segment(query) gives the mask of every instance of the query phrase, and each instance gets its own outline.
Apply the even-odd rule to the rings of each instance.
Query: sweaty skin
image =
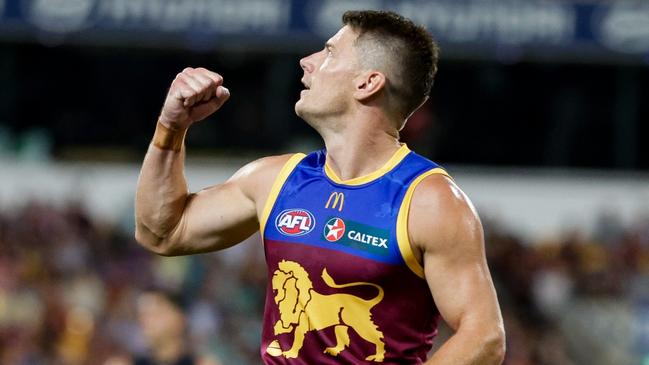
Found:
[[[449,179],[440,175],[430,175],[416,188],[409,213],[408,230],[413,251],[424,268],[425,276],[438,309],[444,319],[455,332],[425,364],[493,365],[502,363],[504,355],[504,330],[498,302],[486,261],[481,223],[468,197]],[[262,158],[243,167],[223,184],[213,186],[196,193],[189,193],[184,176],[184,151],[163,150],[151,144],[145,157],[137,187],[136,202],[136,238],[141,245],[161,255],[180,255],[219,250],[238,243],[259,229],[259,220],[273,181],[290,155]],[[362,67],[352,43],[359,34],[346,25],[328,41],[324,49],[300,60],[304,73],[303,82],[305,86],[295,107],[296,113],[320,133],[327,147],[327,162],[337,175],[345,180],[367,174],[380,168],[399,147],[398,130],[403,121],[386,110],[384,88],[387,78],[382,72]],[[187,68],[173,81],[161,113],[160,122],[179,133],[216,111],[230,96],[221,76],[202,68]]]

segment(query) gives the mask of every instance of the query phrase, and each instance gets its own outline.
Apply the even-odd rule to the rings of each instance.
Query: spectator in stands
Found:
[[[150,289],[143,292],[137,300],[137,313],[139,326],[147,344],[148,352],[142,356],[135,356],[131,358],[119,357],[110,358],[105,365],[214,365],[220,365],[214,358],[206,356],[198,356],[191,353],[187,341],[187,333],[185,313],[185,301],[181,296],[162,289]]]

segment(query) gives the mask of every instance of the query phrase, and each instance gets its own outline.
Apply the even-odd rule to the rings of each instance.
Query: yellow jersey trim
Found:
[[[293,154],[284,165],[275,179],[272,186],[264,206],[260,219],[260,233],[263,241],[265,227],[269,216],[279,194],[287,178],[297,165],[306,155],[302,153]]]
[[[406,144],[403,144],[386,163],[379,169],[366,175],[347,180],[343,180],[339,178],[329,165],[328,162],[325,162],[324,172],[331,180],[338,184],[345,185],[351,185],[353,186],[365,184],[377,179],[386,174],[402,161],[407,156],[410,151]]]
[[[423,265],[415,258],[408,234],[408,218],[411,204],[415,189],[426,177],[436,174],[441,174],[450,177],[444,169],[440,168],[434,168],[421,174],[411,183],[406,192],[400,207],[397,219],[396,234],[398,246],[401,254],[406,264],[410,269],[414,273],[421,278],[425,278]]]

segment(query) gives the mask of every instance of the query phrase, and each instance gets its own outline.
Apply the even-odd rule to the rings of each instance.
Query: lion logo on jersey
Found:
[[[383,338],[383,334],[373,322],[370,310],[384,298],[384,290],[376,284],[364,282],[359,282],[344,284],[336,284],[324,268],[321,277],[330,288],[345,288],[363,285],[368,285],[377,288],[379,294],[372,299],[366,300],[350,294],[340,293],[325,295],[319,293],[314,290],[308,274],[304,268],[295,262],[282,260],[272,276],[272,287],[276,294],[273,301],[279,306],[280,318],[274,325],[274,331],[275,335],[293,332],[293,343],[291,349],[282,351],[277,340],[271,342],[266,349],[267,353],[273,356],[278,356],[282,355],[287,358],[296,358],[303,345],[305,334],[309,331],[317,331],[333,326],[336,338],[336,346],[324,349],[325,353],[336,356],[351,344],[348,329],[353,328],[360,337],[376,346],[376,353],[365,358],[368,361],[383,362],[385,353]]]

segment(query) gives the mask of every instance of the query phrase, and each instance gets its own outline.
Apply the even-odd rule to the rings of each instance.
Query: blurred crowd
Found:
[[[538,242],[528,242],[500,228],[497,222],[486,221],[487,258],[495,280],[506,324],[508,346],[507,365],[574,365],[588,364],[615,365],[649,364],[649,217],[638,217],[637,222],[625,228],[614,215],[603,213],[593,232],[571,231],[560,234],[552,234],[553,238]]]
[[[13,365],[52,364],[136,364],[136,358],[157,356],[156,345],[165,341],[156,331],[169,333],[174,327],[184,339],[179,341],[178,353],[203,359],[202,364],[260,364],[259,346],[266,277],[263,250],[258,235],[224,252],[174,258],[159,257],[144,250],[135,243],[129,230],[92,219],[78,202],[59,207],[33,202],[20,209],[0,214],[0,364]],[[649,219],[628,227],[617,223],[614,216],[604,215],[594,232],[570,232],[542,242],[528,242],[500,227],[498,223],[485,219],[488,259],[499,294],[508,336],[507,365],[642,364],[649,350]],[[147,325],[152,308],[168,308],[171,325],[166,328]],[[145,293],[153,291],[165,293],[159,300]]]

